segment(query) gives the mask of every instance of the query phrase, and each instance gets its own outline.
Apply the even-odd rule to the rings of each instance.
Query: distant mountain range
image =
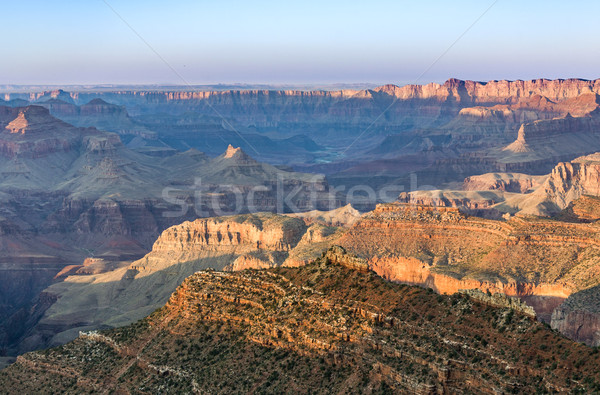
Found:
[[[212,90],[178,89],[110,89],[99,91],[30,90],[26,93],[5,93],[6,104],[23,106],[22,100],[48,107],[55,116],[76,125],[94,126],[121,134],[124,142],[132,148],[160,155],[168,154],[170,149],[182,151],[193,147],[214,156],[224,151],[229,143],[239,146],[259,160],[278,165],[288,165],[299,171],[325,173],[335,186],[369,185],[378,189],[390,185],[410,186],[411,174],[417,175],[420,184],[444,188],[469,176],[490,172],[517,172],[540,175],[548,173],[556,163],[600,150],[600,143],[596,135],[600,81],[575,79],[561,80],[499,81],[480,82],[451,79],[442,84],[367,87],[330,90],[311,90],[275,88],[253,89],[249,87]],[[547,143],[544,147],[536,146],[536,141]]]

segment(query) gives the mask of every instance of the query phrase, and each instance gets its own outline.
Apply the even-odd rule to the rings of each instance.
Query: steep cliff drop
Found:
[[[31,328],[20,342],[17,351],[21,352],[51,345],[62,344],[74,338],[80,330],[88,330],[125,325],[143,317],[162,305],[177,286],[187,277],[199,270],[210,268],[220,270],[239,270],[277,267],[281,265],[296,266],[304,265],[319,256],[322,250],[340,237],[340,232],[337,228],[314,224],[308,227],[302,220],[273,214],[263,213],[201,219],[167,228],[156,241],[150,253],[127,266],[103,273],[89,274],[84,270],[79,274],[70,276],[43,291],[45,295],[52,295],[55,301],[45,312],[37,324]]]
[[[576,224],[557,221],[538,221],[534,219],[514,218],[508,221],[497,221],[465,216],[455,208],[395,204],[379,205],[376,210],[367,214],[341,238],[340,243],[350,251],[368,260],[369,266],[383,277],[391,280],[432,288],[438,292],[451,294],[462,289],[479,289],[484,292],[501,293],[522,299],[535,308],[536,312],[541,319],[548,322],[555,308],[574,292],[596,285],[600,280],[595,273],[600,262],[595,252],[600,245],[596,226],[592,224]]]

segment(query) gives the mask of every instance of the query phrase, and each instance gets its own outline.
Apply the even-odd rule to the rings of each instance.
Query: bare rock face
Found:
[[[62,274],[64,281],[46,288],[46,293],[55,296],[56,302],[43,313],[38,323],[30,329],[20,343],[21,351],[51,345],[61,344],[77,336],[79,330],[97,329],[104,326],[116,326],[129,323],[144,316],[166,302],[169,296],[184,279],[197,271],[209,268],[234,271],[249,269],[261,269],[282,266],[301,266],[319,257],[322,251],[337,240],[341,235],[336,228],[315,224],[308,226],[300,219],[266,213],[223,217],[203,218],[173,226],[163,231],[147,255],[129,264],[111,266],[109,262],[88,260],[87,264],[67,268]],[[123,225],[118,214],[104,216],[117,222],[108,229],[118,229]],[[109,211],[124,209],[111,203],[103,207]],[[90,220],[90,226],[106,226],[105,222]],[[123,240],[123,236],[109,239],[113,243]],[[113,306],[119,306],[119,311],[115,311]],[[127,232],[126,226],[120,232]]]
[[[445,207],[451,207],[460,208],[464,211],[472,211],[491,208],[495,204],[504,200],[503,194],[493,191],[462,191],[440,190],[424,190],[426,191],[403,192],[398,197],[399,202],[411,205],[420,206]]]
[[[491,294],[491,292],[485,293],[478,289],[470,289],[468,290],[461,290],[460,292],[480,301],[483,303],[498,307],[506,307],[532,317],[536,316],[535,310],[520,299],[507,296],[502,293]]]
[[[595,222],[600,220],[600,196],[583,195],[580,197],[570,202],[568,206],[563,211],[557,215],[557,218],[568,221],[579,222]]]
[[[533,307],[541,320],[550,321],[553,310],[571,294],[598,284],[598,263],[594,250],[600,245],[595,224],[575,224],[555,221],[513,218],[507,222],[466,216],[454,208],[395,204],[379,205],[376,210],[363,216],[339,241],[345,249],[367,260],[370,267],[383,277],[391,280],[428,287],[438,292],[451,294],[464,289],[476,289],[493,294],[498,293],[520,298]]]
[[[509,104],[499,104],[489,107],[483,106],[467,107],[460,110],[459,117],[465,120],[492,120],[502,122],[508,124],[522,124],[544,119],[560,118],[569,114],[576,117],[580,117],[588,115],[598,109],[599,95],[590,91],[589,93],[584,93],[578,96],[573,96],[566,99],[558,99],[561,101],[553,101],[544,96],[539,95],[527,96]]]
[[[596,286],[571,295],[565,302],[555,309],[552,315],[551,326],[566,336],[576,341],[585,343],[591,346],[600,346],[600,287]]]
[[[545,180],[546,176],[535,176],[519,173],[488,173],[486,174],[478,175],[467,177],[463,183],[463,190],[468,191],[473,191],[496,190],[507,192],[524,193],[538,188]]]
[[[170,265],[174,262],[183,262],[197,260],[214,253],[222,256],[239,255],[262,250],[286,253],[296,246],[306,231],[306,225],[298,219],[288,218],[275,215],[264,214],[260,216],[246,215],[234,217],[223,217],[204,219],[200,219],[174,226],[164,231],[154,244],[151,253],[141,260],[133,263],[132,268],[139,271],[149,270],[154,271],[158,268]],[[221,270],[224,266],[214,268]]]
[[[325,211],[316,210],[299,213],[295,213],[285,214],[287,215],[303,219],[307,224],[311,224],[315,223],[327,226],[339,226],[348,227],[353,225],[357,221],[358,221],[361,215],[359,211],[353,208],[351,204],[333,210]]]
[[[549,177],[544,184],[533,193],[524,204],[527,206],[521,212],[542,215],[552,215],[557,214],[568,207],[570,203],[585,195],[600,196],[600,154],[597,153],[578,158],[570,162],[561,162],[553,169]]]
[[[56,152],[67,152],[77,147],[79,137],[73,127],[51,116],[45,108],[37,106],[29,106],[9,112],[16,117],[4,125],[0,121],[0,126],[4,130],[0,130],[0,155],[9,158],[23,157],[28,158],[34,158],[43,157]]]
[[[350,269],[355,270],[362,272],[367,272],[370,270],[366,260],[350,254],[341,246],[333,246],[324,252],[321,259],[328,263],[337,264],[346,267]]]
[[[504,148],[505,152],[510,153],[518,157],[534,159],[546,157],[558,157],[569,154],[594,151],[600,142],[600,134],[598,130],[600,123],[597,117],[573,117],[569,113],[563,118],[558,118],[550,120],[537,121],[530,123],[525,123],[519,128],[517,140]]]

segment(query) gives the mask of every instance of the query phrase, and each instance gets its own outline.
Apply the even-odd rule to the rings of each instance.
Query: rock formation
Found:
[[[541,215],[554,215],[567,208],[570,203],[585,195],[600,196],[600,154],[596,153],[590,155],[578,158],[570,162],[561,162],[553,169],[545,183],[539,188],[526,200],[521,204],[523,213]]]
[[[324,176],[293,172],[256,161],[239,149],[235,155],[212,158],[193,150],[158,159],[126,148],[117,134],[100,131],[94,128],[78,128],[51,116],[48,110],[38,105],[22,108],[0,107],[0,232],[5,234],[0,242],[5,247],[0,250],[0,263],[5,271],[0,286],[7,291],[0,294],[0,318],[30,311],[39,292],[64,275],[63,269],[78,271],[86,258],[102,258],[107,264],[95,266],[109,270],[119,266],[122,261],[135,260],[147,253],[160,233],[169,226],[202,216],[239,212],[309,210],[339,206],[339,201],[330,192]],[[18,321],[30,321],[16,315],[14,320],[4,319],[0,325],[0,351],[14,346],[23,333],[4,327]],[[96,100],[91,106],[106,106]]]
[[[364,216],[338,242],[349,251],[368,260],[369,266],[379,274],[388,279],[432,288],[438,292],[451,294],[463,289],[479,289],[484,292],[499,293],[520,298],[534,307],[540,319],[548,321],[554,309],[572,293],[597,284],[595,251],[600,245],[595,224],[574,224],[555,221],[540,221],[515,217],[508,221],[498,221],[464,216],[455,208],[392,204],[378,206],[377,210]]]
[[[16,363],[0,372],[0,385],[8,391],[95,392],[101,390],[120,392],[142,391],[155,392],[283,392],[308,393],[319,387],[323,392],[346,393],[384,392],[403,393],[457,393],[471,390],[481,393],[536,392],[596,392],[600,387],[598,351],[565,339],[528,316],[480,303],[464,295],[440,296],[422,289],[386,282],[372,272],[353,270],[324,258],[313,264],[300,268],[228,273],[202,270],[186,279],[162,308],[143,320],[123,328],[99,332],[82,332],[76,340],[62,347],[19,356]]]
[[[551,321],[552,328],[557,330],[566,336],[576,341],[583,342],[589,345],[597,347],[600,346],[600,286],[596,286],[571,295],[563,304],[554,310]]]
[[[327,226],[339,226],[348,227],[353,225],[360,217],[359,211],[353,208],[351,204],[346,204],[348,205],[333,210],[325,211],[316,210],[298,213],[285,214],[287,215],[301,218],[308,224],[316,223]]]
[[[459,182],[466,177],[487,172],[515,172],[545,175],[558,162],[600,150],[600,141],[596,135],[599,81],[573,80],[498,81],[480,82],[451,79],[442,84],[396,86],[388,85],[366,90],[312,91],[270,90],[173,91],[157,89],[151,91],[131,90],[63,92],[11,93],[4,95],[7,100],[26,99],[48,107],[57,117],[80,126],[94,126],[122,134],[130,147],[159,156],[173,155],[173,149],[184,150],[193,147],[217,156],[230,143],[241,146],[259,160],[294,166],[297,170],[328,173],[331,183],[350,187],[361,183],[377,187],[391,183],[407,186],[409,173],[416,173],[423,184],[439,186],[448,182]],[[385,110],[385,121],[372,122]],[[361,144],[352,144],[360,136]],[[362,134],[366,127],[371,133]]]
[[[74,338],[80,330],[92,330],[128,324],[143,317],[164,304],[171,293],[185,278],[202,269],[235,270],[269,268],[283,265],[301,266],[319,257],[322,251],[342,235],[334,228],[324,227],[318,224],[307,226],[302,220],[273,214],[262,214],[200,219],[171,227],[165,230],[153,245],[152,251],[142,258],[127,265],[121,265],[111,268],[105,267],[103,273],[95,273],[92,268],[81,266],[68,268],[71,275],[62,282],[51,286],[43,292],[53,297],[55,302],[46,308],[38,320],[19,341],[20,352],[50,345],[58,345]]]
[[[535,176],[518,173],[489,173],[485,174],[467,177],[463,183],[463,190],[468,191],[476,191],[497,190],[506,192],[525,193],[538,188],[545,180],[546,176]]]

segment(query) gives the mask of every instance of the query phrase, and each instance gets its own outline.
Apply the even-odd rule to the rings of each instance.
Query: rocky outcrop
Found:
[[[532,317],[536,316],[535,310],[521,300],[517,298],[507,296],[505,293],[496,293],[492,294],[491,292],[484,293],[479,289],[471,289],[467,290],[460,290],[459,292],[463,293],[483,303],[498,307],[510,308],[523,314]]]
[[[341,238],[340,244],[350,252],[368,260],[369,266],[386,279],[432,288],[438,292],[451,294],[463,289],[478,289],[483,292],[498,293],[520,298],[533,307],[540,318],[548,322],[554,309],[572,293],[598,284],[597,265],[588,260],[600,246],[596,228],[593,224],[575,224],[556,221],[538,221],[531,219],[513,218],[508,221],[499,221],[465,216],[454,208],[390,204],[378,206],[375,211],[362,217],[360,221]]]
[[[558,118],[550,120],[537,121],[530,123],[524,123],[519,129],[517,139],[503,149],[504,152],[511,153],[526,158],[537,159],[543,157],[556,157],[569,154],[596,151],[600,145],[600,121],[595,117],[573,117],[568,113],[564,118]]]
[[[61,273],[62,282],[49,287],[45,292],[50,295],[54,295],[57,301],[40,317],[39,322],[27,330],[26,336],[20,340],[21,352],[35,348],[61,344],[75,337],[79,330],[93,330],[109,326],[125,325],[141,318],[166,302],[169,296],[184,279],[199,270],[208,268],[235,271],[249,269],[261,269],[282,266],[301,266],[319,257],[322,251],[341,236],[337,229],[315,224],[308,226],[300,219],[265,213],[260,214],[198,219],[173,226],[165,230],[155,242],[150,253],[132,263],[113,263],[120,258],[104,254],[101,261],[87,259],[87,264],[69,267]],[[131,252],[131,246],[117,244],[123,237],[109,239],[113,245],[113,251]],[[108,226],[110,231],[120,226]],[[119,311],[115,311],[114,306],[119,306]],[[109,218],[120,218],[117,214]]]
[[[598,94],[590,92],[584,93],[577,96],[571,96],[567,99],[559,98],[553,101],[544,96],[538,95],[527,96],[518,99],[515,103],[507,104],[499,104],[489,107],[483,106],[467,107],[460,110],[459,117],[464,120],[487,120],[511,124],[522,124],[544,119],[549,119],[563,117],[569,114],[576,117],[587,116],[599,108],[599,98]]]
[[[239,255],[262,250],[286,253],[293,249],[301,239],[306,231],[306,225],[301,221],[297,219],[265,214],[260,216],[243,216],[200,219],[171,227],[164,231],[154,244],[152,252],[141,260],[133,263],[132,268],[139,271],[149,270],[154,271],[159,267],[169,266],[176,262],[182,262],[198,260],[213,254],[222,255],[232,260],[230,254]]]
[[[600,154],[596,153],[590,155],[581,157],[569,162],[561,162],[553,169],[545,183],[533,193],[527,200],[522,203],[522,212],[527,214],[548,215],[558,214],[562,210],[567,208],[570,203],[585,195],[591,195],[596,196],[600,195]]]
[[[337,264],[346,267],[350,269],[355,270],[362,272],[367,272],[370,270],[366,260],[350,254],[341,246],[331,246],[328,250],[324,252],[321,258],[323,260],[327,263]]]
[[[348,205],[339,208],[327,211],[314,210],[305,212],[285,214],[287,215],[303,219],[308,224],[318,223],[325,226],[338,226],[347,227],[352,226],[355,222],[359,220],[361,215],[359,211],[353,208],[351,204],[346,204]]]
[[[330,393],[387,392],[421,394],[474,391],[480,393],[533,392],[540,386],[552,392],[594,392],[600,385],[599,358],[583,345],[565,339],[529,317],[513,310],[484,304],[465,295],[441,296],[422,289],[386,282],[372,272],[352,269],[331,262],[325,257],[306,267],[225,273],[212,270],[197,272],[185,280],[172,295],[165,306],[144,320],[126,327],[107,331],[82,331],[76,340],[62,347],[20,356],[15,364],[0,372],[0,386],[10,391],[15,388],[29,392],[93,392],[101,389],[127,393],[141,387],[150,392],[246,392],[259,391],[309,393],[317,388]],[[552,355],[563,356],[555,363]]]
[[[546,176],[535,176],[519,173],[488,173],[486,174],[471,176],[464,179],[463,186],[463,190],[468,191],[476,191],[497,190],[506,192],[525,193],[536,189],[544,183]]]
[[[503,201],[504,197],[502,193],[498,193],[494,191],[487,191],[483,190],[474,192],[468,191],[434,190],[424,190],[426,191],[403,192],[398,196],[398,202],[411,205],[420,206],[443,207],[452,207],[459,208],[466,212],[473,212],[475,211],[489,209],[496,204]]]
[[[595,347],[600,346],[600,287],[596,286],[576,293],[570,296],[567,300],[554,310],[551,321],[552,328],[558,330],[564,335],[576,341],[585,343]]]
[[[75,128],[58,120],[50,115],[48,111],[42,107],[36,106],[29,106],[24,108],[20,108],[15,115],[13,111],[14,119],[6,124],[0,132],[0,155],[9,158],[21,157],[26,158],[40,158],[54,153],[67,152],[76,148],[81,138],[77,134]]]
[[[557,215],[557,218],[567,221],[584,222],[595,222],[600,220],[600,196],[583,195],[582,196],[570,202],[566,208],[562,212]]]

